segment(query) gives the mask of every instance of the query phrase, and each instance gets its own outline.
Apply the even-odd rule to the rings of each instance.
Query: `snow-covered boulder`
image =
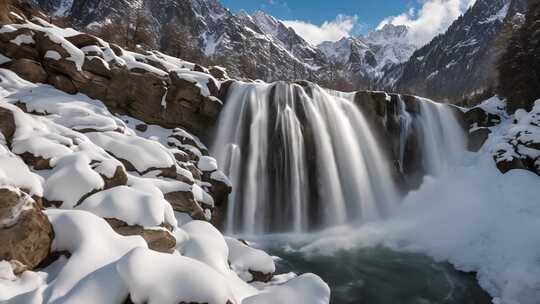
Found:
[[[49,254],[53,237],[53,231],[49,221],[32,198],[28,195],[16,188],[4,186],[0,188],[0,244],[0,260],[14,260],[18,261],[31,269],[35,267],[43,261]]]
[[[95,132],[86,134],[93,142],[103,148],[117,159],[121,160],[129,171],[135,171],[143,175],[152,171],[159,171],[161,176],[173,178],[176,177],[175,160],[173,156],[161,145],[154,141],[135,136],[131,136],[115,132]]]
[[[163,252],[171,252],[174,248],[176,244],[175,238],[171,233],[172,229],[177,225],[171,205],[158,194],[153,194],[145,192],[126,186],[120,186],[105,191],[99,192],[85,199],[76,209],[85,210],[104,218],[116,232],[122,235],[139,235],[143,237],[148,244],[149,248]]]
[[[163,254],[142,249],[135,249],[121,259],[118,264],[117,268],[129,291],[129,298],[132,303],[197,303],[220,304],[230,304],[239,303],[235,299],[228,282],[220,273],[203,263],[187,257]]]
[[[228,260],[231,267],[245,282],[267,282],[271,280],[276,269],[273,258],[264,252],[264,251],[253,248],[243,241],[228,237],[225,238],[229,251],[229,255]]]
[[[330,289],[328,285],[317,276],[313,274],[304,274],[289,281],[285,284],[271,287],[259,294],[248,298],[243,301],[242,304],[273,304],[277,303],[284,304],[311,303],[309,304],[322,304],[329,303],[330,297]]]
[[[508,129],[501,142],[493,149],[493,157],[500,171],[505,173],[513,169],[526,169],[540,175],[540,100],[536,100],[533,108],[529,113],[522,109],[517,110],[514,115],[514,123]]]

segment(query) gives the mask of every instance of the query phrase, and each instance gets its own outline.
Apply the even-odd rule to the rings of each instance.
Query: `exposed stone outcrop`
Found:
[[[166,193],[165,198],[172,206],[175,211],[189,214],[193,219],[198,220],[208,220],[205,214],[204,210],[201,206],[195,199],[193,193],[190,191],[178,191],[176,192]]]
[[[144,238],[148,245],[150,249],[162,252],[169,253],[173,252],[176,244],[176,240],[170,231],[172,227],[163,227],[163,229],[147,229],[144,227],[136,225],[131,226],[124,222],[117,219],[106,219],[110,226],[118,233],[125,236],[138,235]]]
[[[109,44],[91,35],[83,33],[62,37],[57,30],[54,35],[49,33],[52,26],[41,20],[30,26],[29,22],[15,27],[8,25],[10,29],[0,33],[0,53],[13,60],[3,65],[28,80],[34,82],[46,82],[58,89],[71,94],[81,92],[93,98],[101,100],[111,109],[122,114],[127,114],[145,122],[171,128],[180,126],[200,135],[206,135],[210,128],[215,122],[224,104],[218,98],[220,94],[220,85],[216,79],[227,80],[227,72],[217,66],[209,69],[188,63],[173,67],[170,62],[165,62],[161,54],[157,52],[142,54],[129,53],[117,46]],[[17,38],[25,43],[15,43]],[[191,66],[191,71],[185,68]]]
[[[2,67],[6,68],[11,70],[17,74],[22,78],[31,82],[38,83],[45,83],[47,80],[47,73],[39,62],[30,59],[26,59],[19,59],[8,63]]]
[[[3,186],[0,190],[0,244],[0,260],[15,260],[21,263],[26,267],[32,269],[41,263],[49,254],[53,236],[53,230],[49,221],[32,198],[18,189]]]

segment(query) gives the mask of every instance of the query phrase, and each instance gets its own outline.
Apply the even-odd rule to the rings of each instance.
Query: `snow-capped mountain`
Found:
[[[376,80],[384,75],[384,71],[389,67],[407,61],[417,48],[408,40],[408,28],[405,26],[396,26],[388,24],[382,28],[371,33],[365,37],[351,37],[343,38],[336,42],[325,42],[319,45],[319,49],[325,54],[330,61],[338,64],[347,74],[349,78],[354,80],[353,83],[355,87],[364,87],[373,88]]]
[[[388,25],[366,37],[345,38],[337,42],[328,42],[318,46],[311,45],[292,29],[279,20],[261,11],[257,11],[250,16],[244,11],[233,14],[216,0],[98,0],[94,1],[74,0],[34,0],[45,12],[55,15],[67,16],[76,28],[96,31],[108,24],[120,24],[126,20],[144,16],[145,23],[150,33],[147,43],[149,48],[156,48],[167,52],[170,45],[174,45],[173,55],[207,64],[211,63],[221,65],[227,68],[230,75],[237,77],[256,78],[268,81],[306,79],[332,86],[337,74],[347,81],[347,88],[371,88],[375,78],[379,77],[385,66],[406,61],[415,48],[406,42],[407,28]],[[176,37],[180,37],[181,43],[170,43]],[[122,36],[119,41],[125,40]]]
[[[405,64],[391,68],[380,81],[380,86],[427,97],[438,100],[455,101],[469,95],[495,88],[497,81],[497,76],[495,65],[498,54],[497,50],[504,42],[500,36],[506,22],[511,22],[516,14],[524,11],[526,7],[526,0],[478,0],[466,13],[455,21],[445,33],[434,38],[430,43],[416,51]]]
[[[495,63],[497,56],[496,45],[507,16],[524,11],[526,0],[479,0],[442,35],[437,36],[432,42],[418,50],[410,41],[408,27],[388,24],[365,36],[343,38],[335,42],[325,42],[317,46],[311,45],[292,29],[279,20],[261,11],[254,12],[251,16],[244,11],[233,14],[217,0],[34,0],[48,13],[67,16],[78,29],[91,29],[95,33],[108,24],[113,26],[118,43],[122,44],[127,39],[121,34],[127,31],[118,30],[118,25],[142,16],[148,35],[144,36],[147,48],[158,49],[169,54],[207,65],[219,65],[227,68],[229,75],[238,78],[261,79],[267,81],[307,79],[325,86],[342,90],[365,89],[386,89],[420,95],[439,100],[452,100],[490,88],[496,83]],[[111,37],[106,38],[110,41],[116,41]]]

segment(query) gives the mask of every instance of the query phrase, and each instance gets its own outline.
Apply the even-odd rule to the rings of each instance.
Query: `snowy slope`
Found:
[[[25,188],[49,201],[63,201],[59,208],[50,208],[45,211],[55,230],[53,251],[70,252],[69,257],[61,256],[47,267],[15,276],[9,263],[0,262],[0,300],[12,303],[100,303],[121,302],[129,295],[134,302],[144,299],[156,303],[196,302],[201,303],[240,303],[244,298],[257,297],[260,291],[243,281],[235,272],[245,277],[246,270],[273,272],[275,267],[271,258],[263,252],[229,241],[233,255],[229,256],[229,247],[223,236],[206,221],[178,222],[176,218],[186,218],[175,211],[164,197],[171,191],[207,191],[206,183],[193,178],[188,172],[179,180],[163,177],[151,171],[144,174],[128,171],[126,184],[104,190],[104,177],[112,177],[118,169],[127,170],[122,163],[127,160],[141,172],[150,167],[176,166],[179,173],[184,173],[183,163],[174,159],[175,147],[163,146],[173,133],[194,138],[186,132],[151,126],[148,134],[129,128],[138,121],[125,116],[121,118],[110,113],[102,103],[80,94],[70,95],[43,84],[33,84],[23,80],[8,70],[0,69],[0,108],[8,110],[14,114],[16,131],[8,146],[1,137],[0,149],[11,155],[10,167],[0,156],[0,186],[11,185]],[[112,229],[109,222],[111,218],[142,227],[147,231],[161,231],[171,235],[176,242],[173,255],[147,249],[149,245],[139,236],[122,236]],[[305,283],[299,285],[291,281],[289,289],[299,298],[306,297],[313,287],[323,291],[320,303],[328,303],[329,291],[325,283],[312,274],[298,277]],[[19,156],[25,152],[49,159],[50,169],[41,169],[25,164]],[[204,161],[193,162],[201,170],[211,172],[216,170],[215,160],[205,156]],[[264,291],[266,297],[280,299],[279,289]],[[114,136],[114,143],[104,140],[99,136]],[[92,127],[94,132],[76,131]],[[231,270],[228,260],[236,267]],[[207,285],[208,280],[219,284]],[[22,110],[13,104],[24,105]],[[12,170],[6,176],[3,170]]]

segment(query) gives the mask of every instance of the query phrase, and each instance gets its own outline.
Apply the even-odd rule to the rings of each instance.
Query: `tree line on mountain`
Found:
[[[529,0],[528,8],[523,25],[519,28],[507,31],[502,34],[509,36],[506,46],[499,59],[497,66],[499,77],[497,93],[507,99],[508,103],[508,109],[510,114],[519,108],[531,109],[535,100],[540,99],[540,0]]]

